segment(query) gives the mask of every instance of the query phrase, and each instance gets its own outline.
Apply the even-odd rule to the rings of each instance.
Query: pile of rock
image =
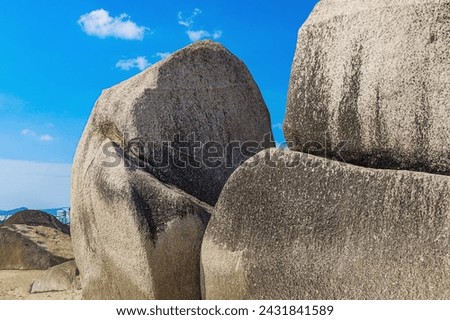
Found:
[[[68,227],[59,222],[56,218],[44,212],[28,210],[17,213],[8,219],[5,223],[0,226],[0,270],[45,270],[51,267],[62,263],[74,259],[71,240]]]
[[[179,51],[133,78],[103,92],[95,106],[77,150],[73,171],[72,198],[72,231],[76,260],[80,270],[84,299],[208,299],[450,299],[449,231],[450,155],[450,57],[447,52],[450,41],[450,0],[430,1],[403,0],[392,3],[369,0],[321,0],[300,32],[292,71],[284,130],[290,149],[272,149],[270,118],[258,88],[244,64],[221,45],[209,41],[199,42]]]
[[[45,292],[64,291],[74,292],[81,290],[78,270],[75,264],[69,227],[63,224],[53,216],[41,211],[33,210],[25,210],[15,214],[0,226],[0,270],[6,270],[10,272],[17,270],[17,282],[23,283],[23,273],[18,273],[26,270],[33,271],[40,270],[38,278],[30,281],[25,289],[32,294]]]

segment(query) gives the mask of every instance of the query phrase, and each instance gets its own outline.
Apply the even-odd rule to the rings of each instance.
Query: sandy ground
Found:
[[[44,271],[39,270],[33,271],[0,270],[0,300],[76,300],[81,299],[81,291],[65,291],[53,292],[30,294],[31,285],[36,277],[40,276]]]

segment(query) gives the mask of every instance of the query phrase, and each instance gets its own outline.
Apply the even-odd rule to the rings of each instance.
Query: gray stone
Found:
[[[259,90],[244,64],[221,45],[208,41],[196,43],[173,54],[166,59],[132,78],[103,92],[95,106],[77,149],[72,176],[72,221],[71,228],[77,264],[80,270],[84,299],[197,299],[201,298],[200,281],[200,251],[202,238],[212,209],[207,203],[214,205],[226,180],[236,167],[262,147],[258,146],[251,153],[227,155],[229,163],[213,167],[199,150],[176,153],[177,135],[191,148],[195,147],[193,136],[199,143],[216,142],[221,146],[249,141],[261,142],[266,134],[271,135],[270,117]],[[201,160],[201,166],[183,166],[173,160],[179,156],[183,160]],[[167,154],[171,161],[168,166],[162,167],[156,164]],[[171,143],[171,148],[159,145],[165,141]],[[146,142],[155,142],[150,147]]]
[[[73,259],[74,258],[70,236],[53,227],[43,226],[30,226],[23,224],[0,226],[0,270],[45,270],[51,267]]]
[[[296,54],[292,68],[287,110],[284,126],[285,138],[293,143],[291,149],[315,154],[360,165],[379,168],[404,169],[446,174],[450,173],[450,58],[448,51],[450,40],[450,0],[419,0],[380,1],[376,0],[321,0],[299,32]]]
[[[80,290],[81,286],[79,276],[79,272],[74,260],[72,260],[48,269],[39,277],[33,281],[31,288],[31,293],[36,293],[58,291],[73,291]]]
[[[424,173],[363,168],[292,151],[270,149],[263,151],[236,170],[225,186],[206,231],[202,248],[203,292],[206,299],[318,299],[450,299],[450,248],[449,244],[450,212],[450,177]]]
[[[202,41],[191,45],[175,53],[141,73],[111,88],[104,91],[96,103],[78,148],[77,157],[83,157],[89,153],[89,148],[107,148],[103,142],[110,140],[122,148],[128,156],[138,159],[147,170],[161,181],[176,186],[206,203],[214,205],[226,180],[236,167],[262,148],[255,149],[253,153],[243,154],[236,151],[226,153],[223,165],[211,166],[216,162],[206,157],[198,147],[206,143],[215,143],[225,148],[251,141],[262,142],[265,135],[272,135],[269,113],[259,90],[247,68],[243,63],[220,44],[209,41]],[[266,147],[273,147],[274,143],[267,143]],[[160,165],[167,160],[169,165]],[[171,148],[163,144],[170,143]],[[112,157],[108,162],[115,162]],[[188,166],[183,164],[189,160]]]
[[[212,208],[173,186],[163,184],[146,171],[133,166],[129,168],[121,166],[116,168],[102,167],[101,163],[107,158],[99,152],[83,175],[84,179],[76,180],[72,195],[72,238],[77,265],[80,271],[82,283],[83,299],[197,299],[201,296],[200,287],[200,250],[203,236]]]

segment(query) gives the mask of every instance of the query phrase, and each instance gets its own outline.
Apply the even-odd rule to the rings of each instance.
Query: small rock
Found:
[[[31,287],[31,293],[38,293],[56,291],[67,291],[80,290],[81,286],[78,268],[73,260],[50,268],[42,275],[34,281]]]

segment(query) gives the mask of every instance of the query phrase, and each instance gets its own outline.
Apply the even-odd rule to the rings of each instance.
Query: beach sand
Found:
[[[14,270],[0,270],[0,300],[77,300],[81,299],[81,290],[71,291],[64,291],[40,293],[31,294],[30,289],[33,282],[36,278],[46,271],[40,270],[22,271]]]

